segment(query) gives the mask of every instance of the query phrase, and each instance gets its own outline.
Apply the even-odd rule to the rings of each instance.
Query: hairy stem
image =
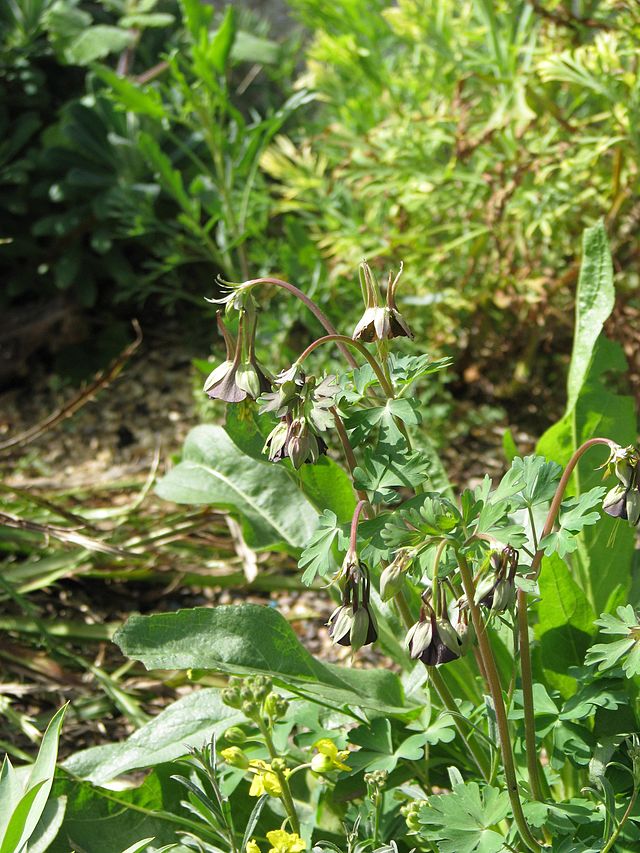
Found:
[[[279,782],[282,792],[282,800],[289,819],[292,831],[298,834],[300,833],[300,826],[297,813],[287,778],[282,771],[274,770]],[[270,733],[266,725],[258,719],[258,725],[263,736],[269,753],[272,760],[279,757],[277,750],[276,750]]]
[[[522,840],[530,851],[538,851],[542,848],[532,835],[523,812],[519,794],[515,765],[506,712],[499,675],[486,630],[486,626],[479,607],[475,602],[475,588],[471,571],[463,554],[457,552],[458,563],[462,582],[484,664],[495,712],[505,779],[515,821]]]

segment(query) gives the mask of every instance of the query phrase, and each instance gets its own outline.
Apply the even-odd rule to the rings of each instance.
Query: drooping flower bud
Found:
[[[333,611],[328,623],[330,637],[335,644],[352,647],[355,652],[363,646],[375,642],[378,636],[375,618],[370,605],[370,581],[368,568],[349,550],[343,564],[344,580],[343,600],[341,605]]]
[[[462,653],[463,644],[461,639],[447,617],[443,615],[437,617],[435,612],[431,606],[427,604],[428,613],[425,613],[425,608],[421,609],[420,620],[409,631],[405,641],[412,659],[420,659],[426,666],[435,666],[450,662],[460,657]]]
[[[611,516],[627,520],[633,526],[640,524],[640,454],[632,445],[625,448],[618,447],[612,451],[609,460],[605,464],[609,473],[612,467],[619,481],[605,496],[603,502],[603,511]]]
[[[255,332],[255,318],[247,324],[244,309],[241,313],[237,339],[234,344],[232,337],[226,328],[218,312],[217,323],[225,341],[226,351],[226,360],[212,371],[205,381],[203,389],[210,398],[232,403],[240,402],[249,397],[254,400],[271,387],[270,379],[256,360],[254,352]]]
[[[247,739],[245,732],[238,726],[233,726],[227,729],[226,729],[223,736],[225,741],[231,744],[237,745],[241,745],[245,743]]]

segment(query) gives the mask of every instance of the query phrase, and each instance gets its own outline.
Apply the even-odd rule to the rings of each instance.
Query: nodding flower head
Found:
[[[290,370],[280,374],[275,381],[276,390],[261,397],[261,413],[273,412],[281,419],[266,439],[263,452],[267,453],[270,461],[277,462],[288,457],[297,470],[303,463],[315,463],[328,449],[322,435],[334,421],[330,409],[334,404],[338,386],[334,376],[328,376],[318,383],[314,376],[306,377],[296,364]]]
[[[355,328],[351,338],[368,343],[385,340],[402,336],[413,338],[413,334],[405,320],[397,308],[395,296],[399,280],[403,270],[402,262],[398,273],[393,281],[389,272],[386,296],[386,304],[382,306],[379,286],[375,277],[365,260],[360,267],[360,279],[365,301],[365,312]]]
[[[248,321],[243,310],[240,317],[237,340],[235,341],[225,326],[219,313],[217,317],[218,326],[225,341],[226,355],[225,361],[212,371],[205,381],[203,390],[211,399],[219,399],[229,403],[241,402],[248,397],[255,400],[264,392],[269,390],[271,386],[270,378],[257,361],[254,351],[255,329],[255,319]]]
[[[503,612],[511,608],[515,600],[516,593],[515,580],[519,557],[518,551],[507,545],[501,552],[493,550],[489,557],[489,570],[476,583],[475,603],[483,605],[495,612]]]
[[[627,520],[632,526],[636,526],[640,521],[640,455],[637,449],[632,446],[624,448],[619,446],[611,450],[610,456],[605,465],[607,474],[614,472],[619,482],[605,495],[603,502],[603,511],[611,516]]]
[[[427,666],[435,666],[447,663],[459,658],[463,651],[463,642],[444,612],[438,617],[430,604],[425,604],[421,609],[419,621],[410,628],[405,641],[412,659],[418,659]]]
[[[335,644],[350,646],[354,651],[377,640],[377,628],[373,612],[370,606],[370,580],[368,568],[350,550],[343,564],[344,580],[342,603],[332,614],[328,623],[330,637]]]

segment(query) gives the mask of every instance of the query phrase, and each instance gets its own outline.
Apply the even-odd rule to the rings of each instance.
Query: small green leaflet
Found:
[[[577,549],[578,544],[576,536],[586,526],[594,524],[600,519],[600,513],[593,508],[600,504],[606,491],[604,487],[595,487],[578,497],[572,496],[563,501],[561,507],[559,529],[544,537],[540,543],[546,556],[551,556],[556,550],[561,558]]]
[[[640,626],[638,617],[631,604],[617,607],[617,616],[605,613],[595,622],[605,634],[622,636],[623,639],[608,643],[596,644],[587,651],[585,661],[587,665],[598,664],[599,672],[616,666],[622,657],[628,655],[622,663],[622,667],[627,677],[631,678],[640,674]]]
[[[369,493],[372,503],[392,503],[399,499],[395,489],[402,487],[412,487],[423,484],[427,478],[427,472],[429,464],[424,454],[417,451],[407,455],[403,452],[395,453],[391,447],[384,457],[370,448],[364,450],[362,464],[354,469],[354,484],[356,488],[365,490]]]
[[[384,406],[377,406],[357,411],[345,418],[345,426],[351,433],[350,437],[353,445],[358,446],[362,444],[378,426],[383,428],[389,444],[395,445],[404,438],[396,422],[396,418],[408,425],[418,425],[421,421],[421,417],[417,409],[417,403],[404,398],[388,400]]]
[[[508,793],[489,786],[480,787],[476,782],[471,783],[454,785],[452,793],[429,797],[426,804],[420,809],[419,818],[424,827],[423,833],[429,840],[438,842],[440,853],[497,853],[504,849],[505,837],[491,828],[502,821],[510,812]]]
[[[397,386],[406,386],[420,377],[431,374],[450,367],[454,361],[448,357],[433,361],[429,354],[425,354],[416,356],[392,354],[389,359],[392,382]]]
[[[461,516],[454,504],[438,495],[432,495],[426,494],[410,500],[390,517],[382,533],[382,537],[393,550],[402,547],[417,546],[422,544],[426,538],[452,534],[461,521]]]
[[[514,496],[514,506],[531,508],[539,504],[550,501],[553,497],[562,472],[562,467],[555,462],[548,461],[542,456],[529,455],[523,458],[518,457],[513,460],[511,470],[520,476],[523,486],[519,495]]]
[[[299,569],[303,569],[302,582],[309,586],[318,574],[323,577],[327,577],[336,572],[339,568],[335,552],[339,550],[345,550],[347,546],[347,535],[339,523],[336,514],[329,510],[325,510],[319,520],[318,526],[302,554],[298,564]]]

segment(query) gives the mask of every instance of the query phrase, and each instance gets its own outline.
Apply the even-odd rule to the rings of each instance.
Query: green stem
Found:
[[[627,821],[630,815],[638,795],[638,787],[634,787],[633,792],[627,807],[614,833],[606,844],[602,849],[601,853],[609,853],[614,849],[614,845],[620,834],[624,825]]]
[[[282,800],[290,822],[291,828],[294,833],[300,834],[300,824],[287,778],[283,772],[278,770],[274,770],[279,782],[282,793]],[[279,757],[272,740],[269,730],[262,720],[258,720],[257,722],[272,760]]]
[[[507,717],[499,675],[480,609],[475,600],[475,590],[472,574],[464,555],[457,551],[457,556],[461,579],[471,615],[485,669],[494,706],[503,764],[505,779],[514,817],[521,839],[530,851],[538,851],[542,848],[532,835],[523,812],[519,793],[512,747]]]
[[[528,775],[532,794],[536,800],[543,800],[541,785],[540,764],[536,748],[535,715],[533,693],[533,682],[529,638],[529,629],[526,593],[519,588],[517,595],[518,625],[523,701],[526,755]],[[540,542],[551,533],[562,502],[563,496],[572,474],[583,454],[593,447],[603,445],[613,448],[617,446],[615,442],[605,438],[595,437],[585,442],[574,452],[563,473],[550,506],[540,538]],[[530,577],[536,578],[539,574],[544,550],[538,546],[531,565]]]

